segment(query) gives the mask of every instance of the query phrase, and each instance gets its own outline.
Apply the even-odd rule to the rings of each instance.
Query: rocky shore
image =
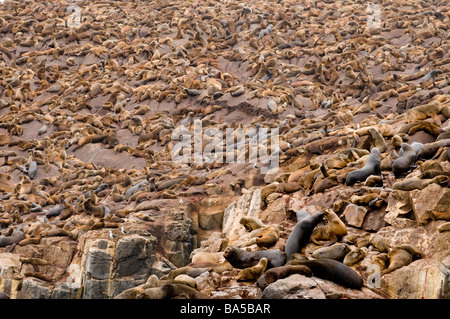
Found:
[[[316,1],[302,0],[76,1],[4,0],[0,6],[0,298],[23,299],[136,299],[185,298],[241,299],[386,299],[450,299],[450,13],[447,1]],[[227,249],[238,248],[250,253],[274,250],[285,256],[287,243],[304,217],[325,214],[312,228],[304,243],[282,263],[298,267],[268,268],[259,257],[250,272],[231,264]],[[345,278],[355,276],[363,282],[360,288],[346,286]],[[334,260],[325,270],[305,261]]]

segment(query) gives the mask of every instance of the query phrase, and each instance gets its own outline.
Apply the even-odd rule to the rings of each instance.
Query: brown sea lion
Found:
[[[239,272],[237,277],[237,281],[255,281],[263,274],[267,267],[268,262],[267,258],[261,258],[258,263],[257,265],[243,269]]]
[[[365,258],[366,254],[366,248],[357,248],[351,251],[346,255],[345,256],[343,260],[343,263],[348,266],[352,266],[360,261]]]
[[[437,176],[432,179],[423,179],[416,177],[411,178],[407,178],[401,181],[394,183],[392,187],[395,190],[412,191],[410,190],[419,189],[419,190],[423,189],[429,185],[435,183],[443,186],[448,185],[449,181],[449,177],[444,175],[440,175],[438,176]]]
[[[341,237],[347,235],[348,231],[345,225],[335,212],[329,209],[325,209],[327,210],[324,210],[324,215],[327,220],[328,224],[330,228],[336,236]]]
[[[257,283],[261,290],[263,290],[270,284],[280,279],[286,278],[293,274],[300,274],[308,277],[312,277],[312,272],[307,266],[301,265],[285,265],[283,266],[277,267],[266,271],[258,280]]]
[[[244,243],[243,247],[251,246],[249,245],[255,244],[259,247],[264,247],[269,248],[275,245],[277,242],[280,236],[280,232],[283,230],[283,226],[279,225],[271,225],[266,227],[260,231],[251,239],[245,244]]]
[[[336,242],[338,239],[336,235],[331,229],[329,225],[324,225],[326,226],[319,226],[314,229],[311,235],[311,240],[314,244],[319,245],[330,245]]]
[[[264,227],[264,225],[260,219],[256,217],[250,216],[245,216],[240,219],[239,223],[242,224],[245,229],[250,232],[251,231]]]

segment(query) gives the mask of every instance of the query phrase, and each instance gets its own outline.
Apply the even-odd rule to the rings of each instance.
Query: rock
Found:
[[[181,267],[188,264],[190,254],[194,248],[194,239],[192,233],[192,223],[191,219],[187,218],[184,211],[174,211],[176,212],[171,212],[165,224],[163,248],[165,253],[166,258],[176,266]]]
[[[447,266],[448,260],[448,251],[435,254],[429,258],[416,260],[409,264],[381,277],[381,288],[386,289],[389,294],[394,298],[405,299],[440,299],[447,295],[448,297],[448,270]]]
[[[222,227],[222,231],[227,237],[229,241],[229,245],[233,245],[236,240],[239,240],[242,235],[246,233],[246,231],[242,225],[239,222],[242,217],[258,217],[261,205],[261,200],[260,189],[256,188],[252,188],[247,192],[243,194],[240,198],[234,201],[225,209],[223,219]]]
[[[408,214],[413,213],[414,207],[410,194],[411,193],[407,191],[397,190],[393,190],[390,194],[388,198],[388,204],[386,208],[386,212],[384,219],[387,223],[396,227],[400,227],[405,224],[406,221],[400,223],[398,222],[399,216],[406,216],[400,219],[404,220],[407,218]]]
[[[116,245],[114,260],[114,277],[135,276],[148,274],[152,268],[153,260],[152,256],[156,245],[156,241],[155,237],[147,238],[134,234],[133,235],[125,236],[118,241]]]
[[[448,220],[450,220],[450,191],[448,188],[439,186],[438,184],[430,184],[425,188],[419,191],[413,191],[411,195],[414,206],[414,210],[415,218],[419,225],[423,225],[429,222],[433,218]]]
[[[326,295],[320,288],[316,280],[315,279],[298,274],[294,274],[283,279],[278,280],[265,288],[261,297],[263,299],[326,299]]]
[[[367,209],[365,207],[356,205],[354,204],[348,204],[343,213],[343,215],[348,225],[360,228],[363,225],[364,219],[367,213]]]
[[[22,288],[18,297],[20,299],[50,299],[51,297],[53,288],[52,285],[42,280],[32,277],[27,277],[22,280]]]

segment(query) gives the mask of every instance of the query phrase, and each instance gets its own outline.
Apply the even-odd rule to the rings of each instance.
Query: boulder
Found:
[[[358,227],[359,228],[363,225],[364,219],[367,213],[367,208],[353,204],[348,204],[343,213],[346,223],[350,226]]]
[[[449,286],[449,260],[448,251],[435,254],[429,258],[416,260],[409,264],[381,277],[381,288],[386,290],[392,298],[405,299],[435,299],[448,298]]]

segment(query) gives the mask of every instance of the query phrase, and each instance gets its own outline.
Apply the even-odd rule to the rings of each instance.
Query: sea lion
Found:
[[[370,175],[366,180],[364,185],[368,187],[382,187],[383,185],[383,178],[382,176],[374,175]]]
[[[434,183],[438,184],[442,186],[448,185],[449,181],[449,177],[444,175],[441,175],[437,176],[432,179],[423,179],[416,177],[411,178],[407,178],[401,181],[394,183],[392,187],[395,190],[412,191],[410,190],[419,189],[419,190],[423,189],[429,185]]]
[[[166,284],[162,286],[161,285],[161,290],[165,296],[165,299],[210,299],[210,297],[200,292],[195,289],[184,284],[170,283],[172,284]],[[139,295],[137,298],[139,299]]]
[[[260,219],[256,217],[250,216],[245,216],[240,219],[239,223],[243,225],[246,230],[250,232],[251,231],[264,227],[264,225]]]
[[[237,277],[237,281],[255,281],[263,274],[267,267],[268,262],[267,258],[261,258],[258,263],[258,264],[252,267],[249,267],[244,269],[239,272]]]
[[[313,230],[316,226],[323,218],[325,212],[320,212],[313,215],[307,217],[303,217],[294,227],[286,242],[285,249],[287,260],[289,260],[294,253],[301,252],[302,247],[307,243],[308,243]]]
[[[187,275],[193,278],[194,278],[211,269],[211,267],[193,267],[188,265],[188,266],[181,267],[170,271],[167,275],[161,276],[160,280],[171,280],[177,277],[178,275],[183,274]]]
[[[387,240],[383,237],[377,234],[374,234],[369,237],[369,244],[373,245],[376,249],[382,253],[387,253],[389,250],[389,244]]]
[[[440,148],[446,147],[450,146],[450,139],[444,139],[430,143],[426,143],[418,153],[417,155],[417,159],[429,159],[433,157]]]
[[[319,245],[330,245],[334,243],[338,240],[336,235],[331,229],[329,225],[324,225],[326,226],[319,226],[315,228],[314,229],[311,235],[311,240],[314,244]]]
[[[301,265],[285,265],[283,266],[277,267],[266,271],[257,281],[257,284],[262,291],[270,284],[280,279],[286,278],[293,274],[299,274],[303,275],[307,277],[312,277],[312,272],[307,266]]]
[[[387,147],[387,146],[386,142],[384,138],[375,128],[372,127],[368,129],[368,131],[372,137],[374,144],[375,147],[377,147],[380,153],[384,153],[386,151]]]
[[[11,234],[10,236],[3,236],[5,235],[0,236],[0,247],[3,247],[18,243],[27,237],[21,228],[22,227],[17,227],[19,228],[14,229]]]
[[[314,251],[311,256],[312,257],[316,259],[331,259],[335,260],[342,261],[346,255],[350,252],[350,248],[345,244],[335,244],[331,246],[319,248],[315,250]]]
[[[414,163],[416,159],[416,152],[411,145],[410,145],[406,143],[402,143],[401,146],[402,151],[403,149],[403,155],[397,159],[392,163],[392,169],[396,178],[399,178],[402,174],[406,172],[411,168]]]
[[[317,259],[311,260],[296,261],[295,265],[303,265],[309,268],[312,272],[314,276],[324,279],[329,280],[348,288],[357,289],[361,289],[364,284],[363,280],[360,275],[353,270],[353,269],[339,261],[331,259]]]
[[[348,231],[345,225],[342,221],[337,215],[336,213],[329,209],[325,209],[327,210],[324,210],[324,215],[327,220],[329,226],[332,231],[336,236],[341,237],[347,235]]]
[[[348,266],[351,266],[357,263],[366,257],[366,248],[357,248],[351,251],[346,255],[345,256],[343,260],[343,263]]]
[[[245,247],[255,244],[259,247],[264,247],[269,248],[275,245],[277,242],[280,236],[280,232],[283,230],[283,226],[279,225],[271,225],[266,227],[260,231],[258,231],[256,235],[245,244],[242,246]]]
[[[442,224],[438,227],[438,231],[441,232],[450,231],[450,222],[447,222]]]
[[[277,249],[272,249],[260,251],[249,251],[245,250],[235,247],[228,247],[223,254],[224,257],[233,267],[242,269],[254,266],[258,263],[261,258],[267,258],[268,262],[267,269],[280,266],[285,264],[286,260],[285,254],[281,251]]]
[[[377,266],[377,267],[379,271],[382,271],[387,268],[387,267],[389,263],[389,255],[386,253],[382,253],[376,256],[375,256],[371,263],[371,265]],[[369,268],[373,268],[374,267],[367,267]]]
[[[366,163],[362,168],[352,171],[347,175],[345,183],[349,186],[353,185],[358,182],[363,182],[371,175],[381,175],[381,164],[380,153],[377,147],[373,147]]]
[[[276,188],[275,191],[279,193],[290,193],[298,191],[302,186],[302,184],[298,182],[286,182],[282,183],[279,183]]]
[[[179,283],[184,284],[195,289],[197,288],[197,283],[194,278],[184,274],[180,274],[174,278],[173,283]]]
[[[397,269],[410,264],[414,260],[422,258],[422,254],[416,249],[412,246],[408,244],[403,244],[393,248],[388,254],[389,258],[389,264],[387,268],[381,272],[381,276],[382,275],[389,273]]]

